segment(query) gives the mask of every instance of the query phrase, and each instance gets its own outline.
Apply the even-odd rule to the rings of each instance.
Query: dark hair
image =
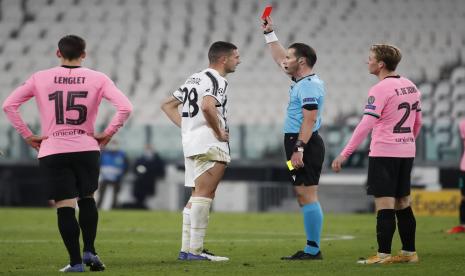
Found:
[[[401,60],[402,59],[402,55],[400,49],[393,45],[385,44],[373,44],[370,49],[375,55],[376,60],[384,62],[386,66],[386,69],[390,71],[394,71]]]
[[[316,64],[317,58],[316,53],[314,49],[306,44],[302,43],[293,43],[287,48],[296,50],[295,51],[295,55],[297,58],[304,57],[308,66],[312,67]]]
[[[217,41],[212,44],[209,49],[208,54],[208,58],[210,63],[214,63],[218,61],[219,58],[226,55],[229,55],[232,51],[237,49],[237,47],[233,44],[229,42],[219,41]]]
[[[73,60],[79,58],[85,50],[86,45],[85,41],[81,37],[74,35],[67,35],[60,39],[58,43],[58,48],[63,58],[67,59],[68,60]]]

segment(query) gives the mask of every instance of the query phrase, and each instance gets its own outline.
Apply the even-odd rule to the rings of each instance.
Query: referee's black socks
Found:
[[[402,244],[402,250],[413,252],[415,251],[415,243],[416,221],[413,212],[410,206],[406,208],[396,211],[397,220],[398,228],[399,233]]]
[[[78,201],[79,211],[79,224],[81,228],[83,237],[84,247],[83,251],[91,252],[96,255],[95,247],[94,246],[94,242],[96,237],[98,221],[98,212],[94,198],[83,198]]]
[[[395,213],[394,209],[382,209],[377,212],[377,224],[376,229],[377,233],[378,251],[380,253],[391,254],[391,248],[392,240],[396,227],[395,217]]]
[[[79,226],[75,216],[75,209],[71,207],[60,207],[62,208],[57,208],[58,226],[61,235],[70,257],[70,265],[82,264],[82,260],[80,252],[79,238],[80,234]]]

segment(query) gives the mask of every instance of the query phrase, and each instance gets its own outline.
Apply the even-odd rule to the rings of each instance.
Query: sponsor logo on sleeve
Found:
[[[374,96],[370,96],[367,101],[369,105],[372,105],[375,101],[375,97]]]
[[[311,97],[309,98],[305,98],[303,99],[303,103],[312,102],[317,102],[316,99],[317,98]]]
[[[376,110],[376,106],[368,104],[368,105],[365,106],[365,109]]]
[[[376,110],[376,106],[372,104],[375,102],[375,98],[374,96],[370,96],[367,101],[368,103],[365,107],[365,109]]]

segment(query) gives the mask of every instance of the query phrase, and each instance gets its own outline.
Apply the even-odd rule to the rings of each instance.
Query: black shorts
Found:
[[[465,171],[460,171],[459,187],[461,190],[462,197],[463,196],[465,196]]]
[[[47,178],[50,184],[51,192],[51,198],[57,201],[79,197],[80,198],[91,195],[98,189],[98,181],[100,169],[100,151],[86,151],[84,152],[79,152],[55,154],[46,156],[39,159],[40,168],[44,171]]]
[[[324,160],[325,150],[324,142],[318,132],[314,132],[311,137],[304,149],[303,157],[304,167],[298,169],[293,171],[294,172],[289,171],[289,177],[292,184],[298,186],[302,185],[307,186],[318,185]],[[284,137],[284,143],[286,155],[286,160],[290,160],[292,155],[294,151],[294,146],[296,142],[298,137],[298,133],[286,133]]]
[[[367,185],[367,194],[377,197],[391,197],[398,198],[410,195],[411,181],[411,174],[414,158],[383,157],[369,157],[369,161]]]

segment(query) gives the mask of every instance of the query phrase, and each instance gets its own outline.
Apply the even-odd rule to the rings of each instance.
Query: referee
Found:
[[[323,213],[317,195],[317,190],[325,152],[324,142],[317,132],[321,125],[321,116],[324,100],[325,90],[323,81],[312,72],[317,59],[315,51],[312,47],[302,43],[292,43],[287,50],[280,44],[273,30],[272,18],[267,17],[262,25],[266,40],[274,60],[284,71],[287,75],[291,76],[293,82],[289,90],[290,97],[284,127],[284,144],[290,175],[290,179],[296,193],[298,202],[301,207],[307,240],[304,249],[290,256],[282,257],[281,260],[319,260],[323,258],[320,249],[320,242],[323,220]]]

